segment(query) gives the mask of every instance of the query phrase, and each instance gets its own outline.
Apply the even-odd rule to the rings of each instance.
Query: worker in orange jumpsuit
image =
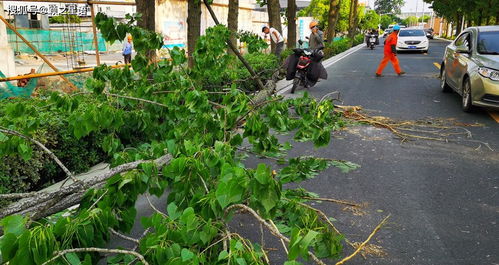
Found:
[[[400,29],[400,25],[395,25],[393,28],[393,32],[389,35],[385,41],[384,50],[384,57],[381,62],[378,68],[376,73],[376,77],[381,77],[383,69],[385,68],[389,61],[391,61],[395,70],[396,73],[400,76],[406,73],[400,69],[399,61],[398,60],[396,54],[396,47],[398,39],[398,34]]]

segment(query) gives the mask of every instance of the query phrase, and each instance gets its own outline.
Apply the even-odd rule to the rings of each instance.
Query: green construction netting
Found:
[[[73,31],[69,34],[60,30],[23,29],[17,29],[17,31],[42,53],[51,53],[72,51],[70,48],[72,44],[73,50],[82,51],[94,51],[95,49],[93,43],[93,33],[89,32],[81,32]],[[16,51],[26,53],[34,53],[12,30],[7,29],[8,41],[12,48]],[[98,34],[99,51],[106,51],[106,47],[105,42],[100,33]]]
[[[11,84],[11,82],[0,82],[0,99],[3,99],[13,97],[30,97],[36,87],[38,79],[39,78],[31,78],[28,82],[26,86],[22,87],[14,86],[16,85]],[[35,73],[41,73],[42,69],[44,68],[45,64],[42,64]],[[6,77],[0,70],[0,78],[4,78]]]
[[[15,97],[22,97],[27,98],[31,96],[37,86],[39,86],[39,78],[31,78],[25,87],[19,87],[14,85],[10,82],[0,82],[0,100],[3,99]],[[52,90],[59,90],[63,87],[69,85],[61,79],[55,76],[51,78],[44,78],[45,81],[43,83],[40,87],[45,89]],[[79,89],[83,89],[86,79],[90,77],[92,73],[78,73],[64,76],[69,80]],[[38,69],[35,73],[43,73],[52,71],[44,62]],[[6,77],[0,70],[0,78]]]

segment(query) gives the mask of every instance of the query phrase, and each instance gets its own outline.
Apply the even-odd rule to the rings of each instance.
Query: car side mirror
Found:
[[[466,46],[458,46],[457,45],[456,50],[457,53],[470,54],[470,51],[468,47]]]

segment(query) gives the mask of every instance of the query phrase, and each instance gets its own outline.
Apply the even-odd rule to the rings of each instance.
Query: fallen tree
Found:
[[[29,159],[29,150],[19,149],[20,143],[36,143],[36,124],[43,123],[41,111],[63,111],[68,115],[63,121],[72,129],[76,140],[94,132],[106,134],[101,148],[113,156],[111,169],[85,181],[77,180],[68,168],[68,182],[55,191],[0,195],[1,199],[19,200],[1,210],[3,236],[0,240],[1,261],[13,264],[43,264],[67,260],[75,263],[94,264],[101,258],[98,253],[110,253],[114,255],[111,263],[165,264],[174,261],[180,264],[217,264],[221,262],[263,264],[269,263],[265,250],[227,228],[233,209],[245,209],[282,240],[288,253],[289,264],[299,264],[298,260],[311,258],[318,264],[323,264],[322,258],[337,259],[341,256],[344,238],[323,213],[304,203],[316,195],[301,189],[283,189],[283,185],[315,177],[320,170],[335,166],[347,172],[359,166],[345,161],[311,157],[286,158],[286,152],[292,145],[278,141],[277,133],[294,133],[294,140],[311,142],[317,147],[328,145],[332,131],[342,126],[341,116],[334,112],[332,101],[318,101],[306,95],[302,98],[284,100],[273,96],[277,72],[254,97],[242,92],[228,80],[222,80],[221,72],[234,65],[235,58],[227,53],[227,41],[231,33],[223,26],[212,27],[199,40],[193,57],[194,65],[189,69],[184,67],[187,60],[183,51],[177,48],[170,50],[171,59],[152,63],[147,58],[148,51],[162,48],[162,37],[135,26],[133,17],[127,24],[120,24],[100,13],[96,22],[106,41],[122,40],[128,32],[132,35],[137,53],[131,68],[113,69],[104,65],[96,69],[86,83],[87,91],[70,95],[54,93],[48,97],[29,103],[20,100],[9,102],[5,116],[1,117],[0,148],[2,155],[22,153]],[[142,217],[141,224],[146,231],[141,238],[126,237],[135,223],[137,197],[146,194],[161,196],[168,190],[168,209],[154,209],[154,215]],[[279,159],[286,165],[277,172],[264,163],[250,169],[244,165],[244,152]],[[135,243],[135,247],[129,250],[103,249],[112,233]],[[215,80],[220,87],[207,89],[202,86],[206,80]],[[51,215],[78,203],[74,211]],[[32,111],[26,111],[26,104],[31,104]],[[259,87],[262,83],[252,72]]]

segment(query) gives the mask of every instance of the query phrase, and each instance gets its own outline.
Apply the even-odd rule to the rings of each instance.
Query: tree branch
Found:
[[[118,249],[112,249],[96,248],[90,247],[92,248],[81,248],[67,249],[62,251],[58,251],[56,255],[52,258],[42,264],[43,265],[47,265],[58,259],[60,257],[64,255],[69,253],[88,252],[113,253],[111,254],[123,254],[132,255],[136,257],[145,265],[149,265],[149,264],[141,254],[137,252],[133,251],[124,250]]]
[[[289,239],[285,236],[282,234],[270,224],[266,221],[251,208],[243,204],[234,204],[226,209],[225,212],[227,213],[234,209],[238,208],[248,212],[254,216],[256,220],[262,224],[275,236],[283,240],[289,244],[290,243],[290,239]],[[315,263],[321,265],[327,265],[319,259],[310,251],[308,251],[308,253]]]
[[[335,203],[342,204],[355,207],[362,207],[362,205],[357,203],[341,200],[336,199],[324,198],[319,198],[304,196],[305,197],[300,197],[307,200],[324,201],[331,202]]]
[[[351,259],[361,251],[362,249],[369,241],[381,228],[387,221],[389,219],[390,215],[388,215],[381,221],[368,237],[352,254],[347,257],[336,263],[336,265],[341,265],[345,263],[347,261]]]
[[[4,195],[0,198],[25,198],[29,195],[28,199],[11,204],[0,210],[0,219],[11,214],[25,214],[35,212],[40,209],[50,201],[55,198],[60,198],[56,204],[48,209],[40,218],[44,217],[77,204],[78,204],[86,191],[82,186],[74,183],[53,192],[40,192],[30,193],[8,194]],[[155,163],[160,168],[169,163],[171,159],[171,155],[167,154],[155,160],[142,160],[120,165],[92,178],[83,182],[86,187],[96,188],[102,186],[106,180],[115,175],[118,174],[135,169],[141,164],[151,162]]]

